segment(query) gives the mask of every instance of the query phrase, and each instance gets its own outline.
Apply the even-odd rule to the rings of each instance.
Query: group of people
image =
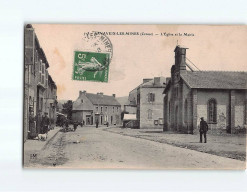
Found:
[[[48,116],[48,114],[46,111],[43,116],[41,111],[40,110],[36,116],[34,116],[34,112],[31,108],[30,110],[29,119],[29,124],[28,139],[33,139],[37,137],[39,133],[40,134],[47,134],[50,129],[50,120]]]

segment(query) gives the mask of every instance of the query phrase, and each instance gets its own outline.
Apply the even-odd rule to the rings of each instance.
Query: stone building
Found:
[[[206,71],[199,71],[187,70],[188,66],[186,63],[186,48],[181,46],[177,46],[174,51],[175,53],[175,65],[172,66],[171,71],[171,77],[164,91],[165,96],[164,99],[164,131],[168,130],[179,131],[187,133],[197,133],[200,122],[200,118],[203,117],[207,122],[211,131],[224,131],[230,133],[235,133],[236,129],[242,128],[246,124],[247,112],[246,114],[247,102],[247,73],[245,72]]]
[[[56,92],[57,94],[57,88],[55,83],[52,79],[48,72],[49,64],[46,57],[44,52],[40,45],[39,41],[31,24],[25,25],[24,34],[24,94],[24,141],[28,138],[29,122],[29,115],[32,110],[35,117],[40,110],[42,115],[44,112],[48,112],[48,114],[54,123],[55,125],[56,117],[56,109],[57,97]]]
[[[139,128],[143,129],[144,128],[153,128],[158,129],[163,128],[163,94],[162,94],[165,88],[166,84],[165,85],[166,79],[165,77],[154,77],[154,79],[143,79],[143,83],[134,89],[129,93],[129,99],[130,105],[127,107],[132,109],[136,107],[136,120],[137,118]]]
[[[72,116],[72,120],[75,121],[82,122],[84,119],[85,125],[92,125],[96,123],[96,121],[98,121],[100,126],[101,125],[106,124],[108,121],[109,125],[120,125],[121,123],[121,106],[119,102],[116,100],[114,93],[112,96],[104,95],[103,93],[91,94],[93,93],[88,93],[85,91],[79,91],[79,96],[76,101],[73,102]]]

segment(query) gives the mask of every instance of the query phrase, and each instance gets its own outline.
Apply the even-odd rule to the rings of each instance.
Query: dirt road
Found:
[[[43,149],[43,150],[38,153],[36,158],[29,161],[25,166],[28,167],[42,167],[69,168],[71,167],[75,169],[78,168],[112,168],[117,169],[121,168],[130,169],[192,169],[243,169],[245,166],[245,162],[241,161],[217,156],[183,148],[173,146],[166,144],[148,140],[114,133],[102,130],[101,128],[96,129],[95,127],[84,127],[82,128],[78,128],[76,132],[66,132],[68,133],[59,132]]]

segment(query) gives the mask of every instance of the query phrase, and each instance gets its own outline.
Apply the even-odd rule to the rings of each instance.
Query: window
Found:
[[[98,107],[96,107],[96,112],[98,112]]]
[[[105,112],[107,112],[107,107],[105,107]]]
[[[39,71],[42,71],[42,60],[40,60],[39,63]]]
[[[152,119],[152,110],[150,108],[148,111],[148,119]]]
[[[211,123],[216,123],[217,121],[217,117],[216,119],[217,113],[217,107],[216,100],[214,99],[210,99],[208,102],[208,122]]]
[[[119,109],[117,106],[117,111],[118,113]]]
[[[101,112],[103,112],[103,107],[101,107]]]
[[[48,71],[46,69],[45,74],[45,85],[48,89]]]
[[[159,125],[163,125],[163,118],[159,118]]]
[[[154,102],[155,100],[155,94],[153,93],[149,93],[148,96],[148,102]]]
[[[186,98],[184,105],[184,122],[187,123],[188,121],[188,105],[187,100]]]
[[[113,114],[114,112],[114,106],[113,108]]]

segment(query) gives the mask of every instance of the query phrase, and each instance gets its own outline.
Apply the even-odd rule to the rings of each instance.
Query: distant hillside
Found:
[[[121,109],[123,110],[124,109],[124,105],[128,105],[129,104],[128,100],[128,96],[125,96],[121,97],[116,97],[117,101],[121,104]]]

